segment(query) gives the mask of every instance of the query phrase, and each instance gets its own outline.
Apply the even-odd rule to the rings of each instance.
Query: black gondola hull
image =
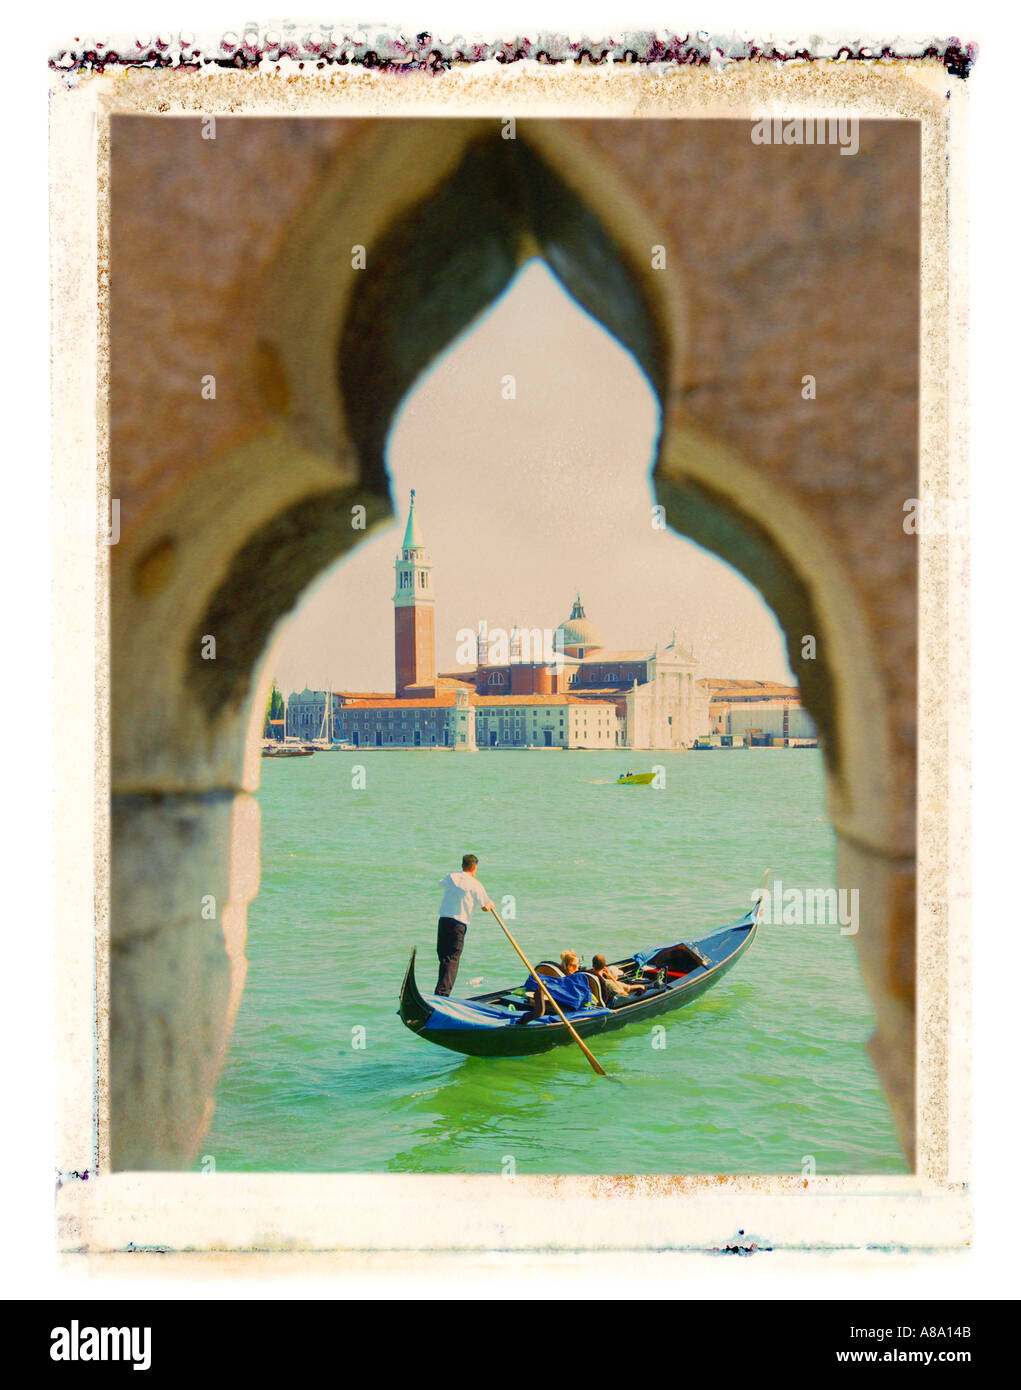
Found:
[[[420,994],[415,977],[415,955],[413,951],[400,995],[399,1015],[406,1026],[425,1040],[461,1054],[482,1057],[523,1057],[574,1044],[570,1032],[559,1019],[521,1025],[512,1010],[506,1010],[506,1017],[484,1017],[482,1011],[494,1016],[500,992],[471,999],[446,1001]],[[703,949],[711,964],[656,991],[650,991],[619,1008],[583,1010],[567,1014],[572,1027],[584,1039],[653,1021],[690,1004],[714,987],[749,949],[757,932],[757,922],[751,913],[736,924],[693,943]],[[467,1022],[462,1027],[451,1014],[463,1013],[468,1020],[476,1006],[483,1027]]]

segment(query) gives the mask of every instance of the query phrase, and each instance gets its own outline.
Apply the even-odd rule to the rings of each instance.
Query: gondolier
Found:
[[[462,857],[462,870],[445,876],[439,883],[443,889],[437,933],[437,953],[439,960],[439,972],[435,994],[449,997],[456,979],[466,931],[476,904],[480,905],[483,911],[490,911],[493,905],[480,881],[475,877],[479,859],[471,853]]]

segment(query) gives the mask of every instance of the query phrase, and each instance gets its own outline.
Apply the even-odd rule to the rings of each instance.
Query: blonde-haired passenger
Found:
[[[531,1005],[527,1013],[522,1015],[515,1021],[519,1024],[526,1024],[544,1016],[546,1004],[545,997],[541,988],[530,978],[529,984],[535,984]],[[562,951],[560,958],[561,968],[564,976],[575,975],[580,969],[580,957],[576,951],[569,949]]]

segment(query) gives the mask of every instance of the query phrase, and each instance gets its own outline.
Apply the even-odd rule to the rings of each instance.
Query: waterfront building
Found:
[[[797,702],[778,701],[761,703],[730,711],[728,733],[742,736],[750,744],[762,743],[813,742],[818,738],[816,727],[808,712]]]
[[[662,653],[657,649],[648,663],[646,680],[640,684],[636,679],[626,697],[628,747],[663,749],[690,747],[698,736],[706,732],[709,726],[709,700],[695,680],[696,663],[691,653],[677,646],[676,635]]]
[[[749,744],[793,741],[799,743],[818,741],[818,733],[811,716],[801,703],[799,688],[772,682],[710,678],[701,682],[710,697],[710,720],[712,734],[741,736]]]
[[[452,745],[455,751],[477,751],[476,736],[476,720],[475,711],[470,701],[468,688],[462,688],[455,691],[451,723],[451,731]]]
[[[312,690],[307,687],[301,691],[292,693],[286,700],[285,730],[286,736],[306,741],[317,739],[323,734],[327,692],[320,690]],[[340,699],[334,695],[334,737],[339,739],[337,717]]]
[[[526,747],[668,749],[690,748],[701,735],[765,731],[772,700],[778,700],[782,728],[792,728],[791,737],[802,737],[803,720],[797,689],[759,681],[698,680],[696,656],[673,635],[664,647],[610,650],[577,594],[569,615],[552,634],[516,626],[499,646],[480,625],[473,663],[437,673],[435,655],[435,597],[430,556],[425,546],[412,491],[405,533],[394,563],[394,693],[333,691],[333,738],[361,747],[432,747],[468,750]],[[288,699],[286,734],[306,740],[318,737],[323,727],[327,692],[304,690]]]
[[[442,677],[458,677],[474,686],[477,698],[558,697],[583,705],[590,702],[613,708],[612,739],[608,745],[602,740],[607,724],[599,725],[595,717],[588,720],[590,745],[570,741],[582,737],[585,722],[580,711],[574,720],[575,734],[565,732],[568,741],[559,746],[623,746],[638,749],[689,748],[697,736],[709,730],[709,693],[696,681],[697,663],[693,654],[678,643],[676,632],[663,649],[606,650],[600,630],[587,615],[579,594],[567,619],[554,631],[553,658],[543,654],[539,630],[512,630],[508,662],[492,663],[486,643],[479,639],[477,666],[442,673]]]
[[[615,704],[605,700],[592,700],[565,693],[536,693],[511,697],[476,695],[474,699],[478,745],[485,748],[510,748],[543,747],[610,749],[623,746],[624,726]]]
[[[358,747],[454,747],[455,721],[455,694],[450,692],[436,696],[418,696],[410,698],[376,694],[356,695],[341,693],[338,717],[339,738]]]

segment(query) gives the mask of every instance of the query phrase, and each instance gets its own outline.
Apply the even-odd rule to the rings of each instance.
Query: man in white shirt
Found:
[[[471,853],[462,857],[462,872],[447,874],[439,883],[443,890],[437,934],[437,954],[439,958],[439,975],[435,991],[436,995],[449,996],[456,979],[466,931],[477,902],[485,912],[492,910],[493,905],[481,883],[475,878],[478,859]]]

